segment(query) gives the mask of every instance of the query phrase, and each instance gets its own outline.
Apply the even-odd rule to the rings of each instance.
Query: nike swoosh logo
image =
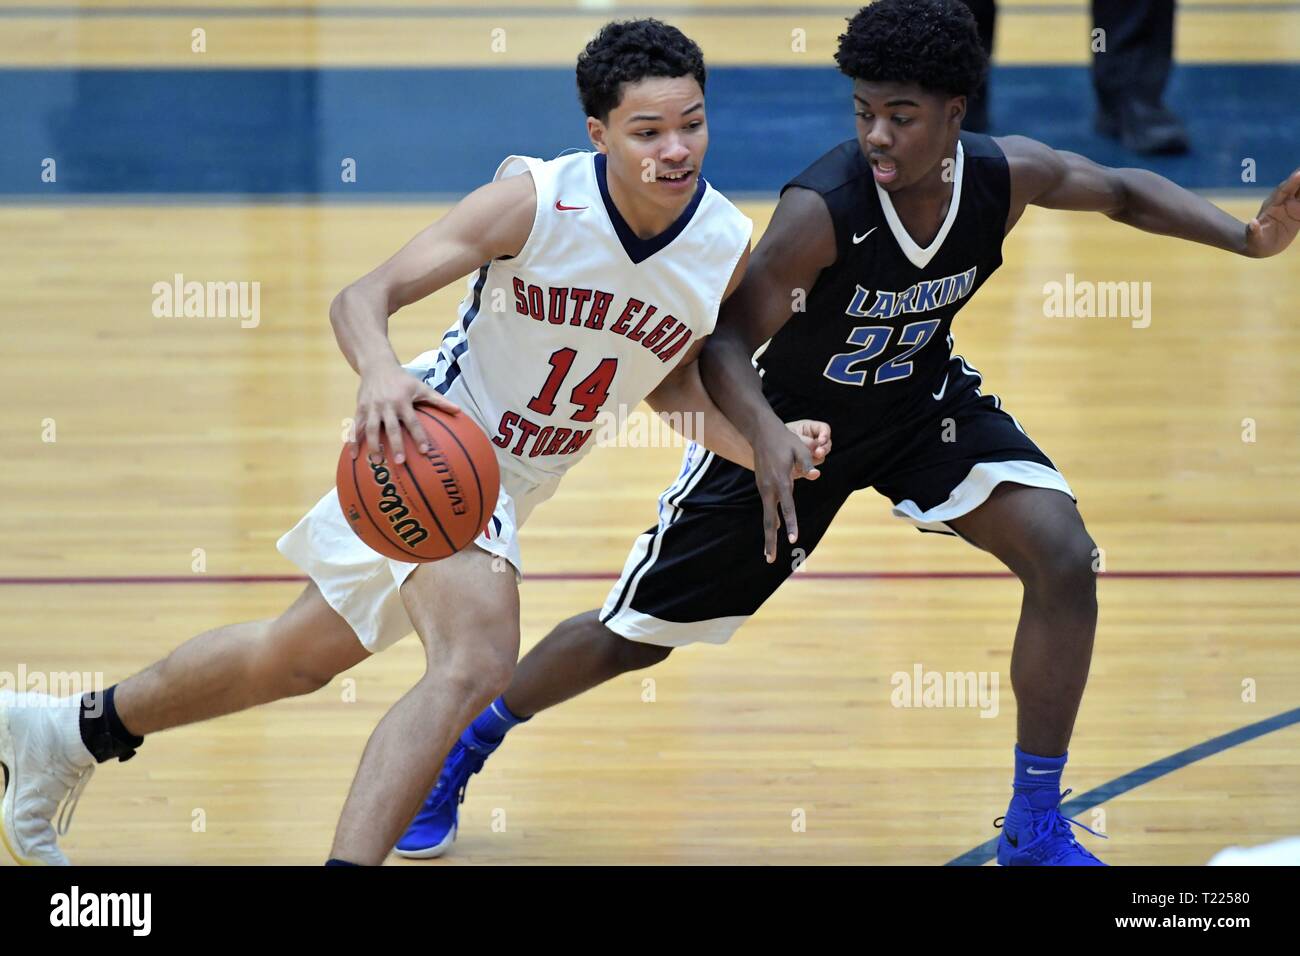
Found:
[[[558,211],[570,211],[583,210],[589,208],[585,206],[580,207],[576,206],[569,206],[563,205],[561,200],[557,200],[555,204],[555,209]]]
[[[1032,767],[1027,768],[1027,772],[1032,775],[1047,775],[1061,773],[1060,769],[1039,770]]]
[[[862,236],[859,236],[855,233],[853,237],[853,243],[858,244],[863,241],[875,231],[879,227],[874,227]]]
[[[943,384],[938,392],[931,395],[936,401],[941,400],[946,391],[946,386],[948,381],[948,377],[946,374]]]

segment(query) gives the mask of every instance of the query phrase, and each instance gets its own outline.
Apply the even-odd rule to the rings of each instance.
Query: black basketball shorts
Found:
[[[658,522],[635,541],[620,578],[607,597],[599,618],[613,631],[631,640],[671,647],[697,642],[722,643],[792,574],[798,558],[810,556],[849,494],[872,486],[893,501],[893,514],[924,530],[955,534],[946,523],[978,508],[1002,481],[1057,490],[1074,497],[1065,479],[994,396],[979,394],[977,373],[955,376],[962,389],[940,404],[917,425],[888,433],[842,438],[832,422],[833,449],[816,481],[796,480],[794,494],[800,537],[794,546],[779,532],[777,560],[769,565],[763,557],[762,505],[752,473],[693,443],[687,447],[678,477],[658,498]],[[769,393],[774,408],[784,420],[819,416]]]

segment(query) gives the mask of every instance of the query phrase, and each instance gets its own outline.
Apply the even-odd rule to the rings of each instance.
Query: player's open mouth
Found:
[[[661,173],[657,176],[657,181],[663,184],[670,189],[682,189],[686,188],[688,184],[692,183],[694,178],[694,170],[673,170]]]
[[[897,167],[892,161],[873,158],[871,162],[875,179],[879,183],[885,184],[894,181],[897,176]]]

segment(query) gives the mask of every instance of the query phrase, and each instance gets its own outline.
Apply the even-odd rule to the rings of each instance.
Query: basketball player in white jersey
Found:
[[[295,603],[275,620],[231,625],[201,634],[143,671],[104,692],[60,700],[29,694],[0,693],[0,758],[6,778],[0,835],[19,862],[67,863],[56,842],[96,762],[130,759],[147,734],[318,689],[345,670],[415,629],[426,647],[427,671],[381,720],[368,742],[337,827],[330,863],[380,864],[435,782],[442,758],[463,729],[509,682],[519,653],[518,528],[590,447],[596,414],[646,401],[659,410],[702,414],[708,448],[751,467],[750,448],[709,401],[693,361],[699,344],[712,330],[721,302],[740,283],[753,224],[700,177],[708,136],[704,110],[705,69],[699,48],[677,30],[652,19],[608,24],[578,59],[578,86],[595,150],[548,161],[510,157],[490,184],[475,191],[383,265],[337,295],[329,315],[342,351],[361,378],[355,422],[370,447],[389,447],[400,464],[403,426],[421,448],[428,442],[413,409],[418,401],[470,416],[494,441],[502,484],[495,513],[474,546],[438,563],[413,565],[382,558],[353,536],[332,490],[277,545],[313,579]],[[386,337],[391,314],[471,272],[470,290],[441,346],[403,368]],[[791,423],[789,460],[820,460],[829,448],[829,433],[820,423]],[[51,822],[61,802],[59,828]]]

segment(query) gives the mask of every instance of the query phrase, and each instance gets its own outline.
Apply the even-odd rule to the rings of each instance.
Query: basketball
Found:
[[[370,548],[383,556],[412,564],[441,560],[467,547],[479,535],[493,514],[501,481],[493,446],[478,425],[464,413],[452,415],[426,405],[414,406],[430,443],[430,451],[424,456],[404,428],[405,462],[396,464],[382,444],[372,455],[363,435],[358,441],[359,453],[354,461],[349,447],[344,446],[337,468],[337,486],[340,504],[350,527]]]

